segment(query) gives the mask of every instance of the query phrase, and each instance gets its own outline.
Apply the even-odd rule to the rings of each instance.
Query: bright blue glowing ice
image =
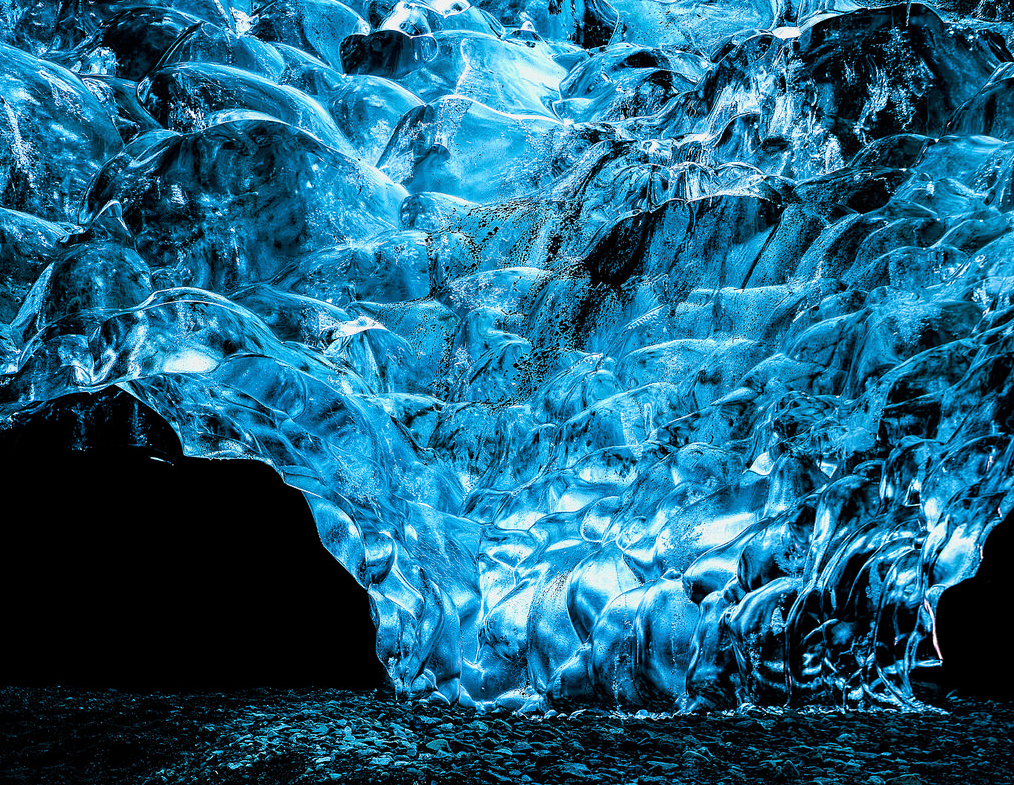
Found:
[[[974,573],[986,534],[1014,505],[1014,252],[1014,106],[1008,98],[1013,59],[997,27],[952,20],[919,3],[858,10],[852,2],[589,0],[579,3],[275,0],[258,9],[237,0],[169,0],[145,9],[8,2],[0,13],[0,414],[7,426],[61,394],[119,386],[170,422],[189,455],[264,460],[308,497],[325,547],[371,592],[380,654],[400,694],[529,710],[596,705],[681,710],[751,703],[913,706],[910,672],[936,663],[933,610],[942,590]]]

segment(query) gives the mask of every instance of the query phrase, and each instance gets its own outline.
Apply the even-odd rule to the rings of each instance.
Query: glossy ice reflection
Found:
[[[380,655],[402,694],[531,710],[593,705],[682,711],[750,703],[915,706],[910,673],[936,665],[934,608],[942,590],[975,573],[986,535],[1014,506],[1014,328],[1012,60],[1008,25],[952,17],[921,4],[860,8],[849,2],[476,2],[166,0],[140,8],[121,3],[11,4],[0,16],[0,415],[6,428],[61,394],[121,387],[166,419],[191,455],[264,460],[309,498],[323,543],[372,594]]]

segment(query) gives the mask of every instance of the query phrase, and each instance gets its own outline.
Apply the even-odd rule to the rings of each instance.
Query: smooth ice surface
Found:
[[[324,545],[371,594],[379,655],[401,694],[528,710],[588,706],[689,710],[749,703],[916,707],[909,675],[938,664],[934,608],[943,590],[976,573],[986,535],[1014,506],[1014,185],[1011,25],[904,3],[865,9],[847,0],[668,2],[657,0],[367,2],[328,0],[165,0],[142,7],[120,2],[0,3],[0,418],[8,429],[59,396],[116,387],[136,397],[170,424],[190,456],[263,460],[308,498]]]

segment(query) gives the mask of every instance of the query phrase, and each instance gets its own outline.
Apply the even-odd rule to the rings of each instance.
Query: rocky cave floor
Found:
[[[380,694],[322,689],[257,689],[224,693],[141,693],[49,687],[0,689],[0,782],[7,783],[294,783],[553,783],[574,782],[667,785],[674,783],[865,783],[869,785],[989,784],[1014,783],[1014,702],[993,702],[946,696],[935,701],[948,713],[854,713],[777,711],[749,708],[732,713],[655,718],[591,713],[535,719],[397,702]]]

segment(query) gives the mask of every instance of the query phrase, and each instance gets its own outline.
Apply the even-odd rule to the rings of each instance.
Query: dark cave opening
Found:
[[[1014,557],[1014,511],[991,530],[983,546],[981,563],[975,575],[945,590],[940,597],[937,608],[937,634],[943,661],[941,682],[943,687],[980,698],[1006,700],[1014,700],[1014,669],[1011,628],[1014,623],[1012,606],[1010,566]]]
[[[8,506],[2,527],[0,574],[4,639],[0,656],[0,683],[111,686],[146,689],[224,689],[254,686],[323,686],[362,690],[382,686],[386,676],[375,654],[376,637],[367,593],[321,545],[308,505],[300,492],[286,485],[271,467],[255,461],[184,458],[177,438],[164,421],[133,398],[119,391],[62,397],[0,435],[0,481]]]

